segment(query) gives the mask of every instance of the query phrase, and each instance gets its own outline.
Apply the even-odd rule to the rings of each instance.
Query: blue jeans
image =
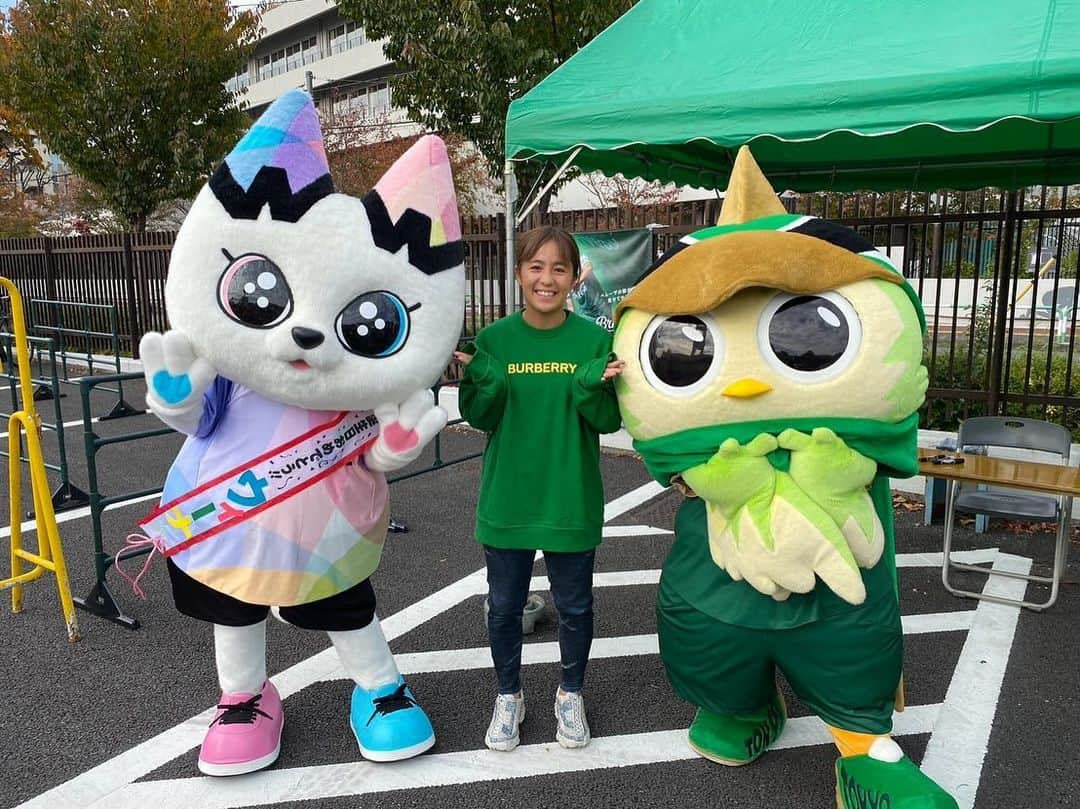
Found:
[[[517,694],[521,689],[522,615],[527,598],[535,554],[534,550],[500,549],[484,546],[489,592],[488,633],[500,694]],[[562,688],[566,691],[581,691],[593,633],[593,612],[592,579],[595,549],[580,553],[562,553],[543,551],[553,598],[559,615],[559,640],[562,669]]]

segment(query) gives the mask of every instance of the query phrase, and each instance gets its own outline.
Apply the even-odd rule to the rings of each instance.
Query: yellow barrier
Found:
[[[0,581],[0,590],[12,589],[12,611],[22,612],[23,584],[40,578],[47,570],[55,575],[69,640],[79,640],[78,627],[62,548],[54,512],[40,443],[41,423],[34,404],[30,359],[21,297],[13,282],[0,276],[0,286],[6,290],[10,299],[22,409],[10,416],[8,427],[8,442],[11,520],[10,539],[11,577]],[[39,553],[32,553],[22,547],[22,475],[21,460],[24,435],[28,457]],[[24,571],[24,562],[30,563],[34,567]]]

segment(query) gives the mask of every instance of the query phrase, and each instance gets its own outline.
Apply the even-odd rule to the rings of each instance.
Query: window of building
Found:
[[[301,51],[301,47],[299,42],[286,46],[286,70],[292,70],[302,66]]]
[[[385,82],[371,86],[368,90],[369,108],[372,116],[384,116],[389,113],[390,107],[390,94],[388,86]]]
[[[238,92],[244,88],[248,87],[250,82],[247,68],[246,67],[226,82],[226,89],[234,93]]]
[[[330,53],[338,53],[364,44],[365,38],[363,29],[356,22],[348,21],[330,29],[329,33]]]
[[[343,110],[347,112],[354,112],[365,113],[367,109],[367,93],[365,88],[361,87],[359,88],[353,88],[346,92],[343,105]]]
[[[310,64],[320,59],[322,55],[317,45],[317,37],[314,35],[301,41],[300,45],[301,49],[301,60],[304,65]]]
[[[258,58],[258,79],[262,81],[281,74],[286,71],[286,48],[281,48]]]

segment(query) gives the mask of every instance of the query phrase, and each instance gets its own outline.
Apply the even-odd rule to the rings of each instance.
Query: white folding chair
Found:
[[[1071,521],[1072,497],[1029,493],[1010,489],[949,481],[946,496],[942,577],[945,588],[955,595],[1040,610],[1050,607],[1057,599],[1060,582],[1066,565]],[[951,555],[953,526],[956,512],[1026,521],[1057,522],[1053,569],[1050,577],[995,570],[953,561]],[[960,426],[957,442],[962,451],[990,451],[994,448],[1017,448],[1053,453],[1061,457],[1061,464],[1068,464],[1072,437],[1065,427],[1044,421],[1017,417],[976,417],[965,420]],[[1009,577],[1050,585],[1050,596],[1045,602],[1034,602],[961,589],[950,582],[951,570],[957,570]]]

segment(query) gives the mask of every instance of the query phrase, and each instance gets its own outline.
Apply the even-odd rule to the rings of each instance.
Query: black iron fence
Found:
[[[924,426],[947,428],[967,416],[997,413],[1032,416],[1064,424],[1080,440],[1080,401],[1073,370],[1076,353],[1080,238],[1080,193],[1068,187],[1043,187],[1014,193],[988,189],[970,192],[802,195],[795,200],[794,211],[835,219],[859,231],[892,259],[918,292],[926,310],[928,325],[925,360],[931,375]]]
[[[1080,440],[1080,396],[1073,381],[1078,302],[1077,274],[1080,257],[1080,192],[1066,187],[1007,192],[989,189],[972,192],[827,194],[785,195],[784,201],[790,211],[834,219],[859,231],[893,261],[919,293],[927,313],[926,363],[930,371],[931,387],[922,426],[953,430],[967,416],[996,412],[1027,415],[1066,424]],[[134,354],[141,333],[166,328],[163,286],[174,233],[0,240],[0,274],[16,281],[26,298],[92,304],[81,309],[78,327],[101,354],[112,353],[111,332],[118,332],[121,351]],[[654,254],[660,254],[683,235],[714,223],[719,212],[719,199],[661,205],[533,214],[526,226],[552,223],[574,233],[647,227],[652,231]],[[509,303],[502,215],[462,219],[468,284],[462,331],[470,334],[506,313]],[[62,307],[46,306],[35,312],[34,333],[53,337],[73,324],[50,321]]]

